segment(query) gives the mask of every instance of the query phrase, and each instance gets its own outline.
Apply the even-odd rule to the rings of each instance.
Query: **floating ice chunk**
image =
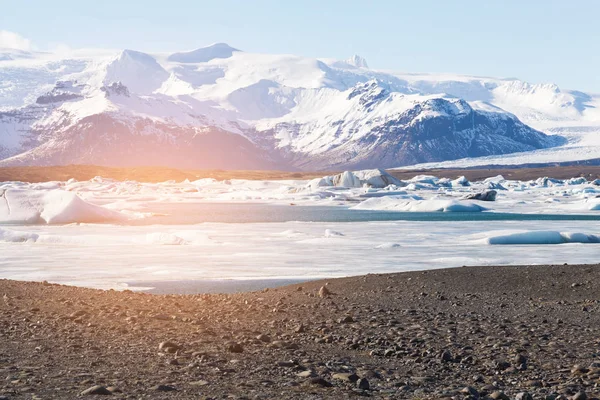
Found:
[[[408,182],[415,183],[419,183],[432,185],[436,185],[439,181],[440,179],[435,176],[429,175],[418,175],[408,180]],[[449,179],[443,178],[444,182],[450,183]]]
[[[556,231],[525,231],[521,232],[491,236],[486,239],[487,243],[493,245],[535,245],[552,244],[575,243],[600,243],[600,237],[595,235],[590,235],[582,233],[563,233]]]
[[[295,230],[285,230],[285,231],[274,234],[277,236],[280,236],[290,238],[298,237],[302,237],[306,236],[306,234],[302,232]]]
[[[37,190],[7,189],[0,192],[0,224],[64,224],[80,222],[88,223],[121,221],[129,218],[120,212],[110,210],[100,206],[94,205],[83,200],[74,193],[61,190]]]
[[[579,185],[587,183],[587,179],[583,177],[578,177],[576,178],[572,178],[566,181],[566,184],[569,185]]]
[[[378,249],[391,249],[401,247],[401,245],[397,243],[393,243],[389,242],[388,243],[384,243],[376,246],[375,248]]]
[[[38,234],[29,232],[13,231],[14,230],[2,229],[0,227],[0,242],[36,242],[39,236]]]
[[[182,238],[176,235],[170,233],[158,232],[153,233],[148,233],[146,236],[146,242],[149,244],[172,245],[184,245],[189,243]]]
[[[469,201],[431,199],[429,200],[408,200],[390,197],[382,198],[370,198],[351,208],[363,210],[382,210],[412,212],[480,212],[488,209]]]
[[[452,181],[451,182],[452,187],[467,187],[471,185],[470,183],[465,176],[462,176]]]
[[[326,229],[325,232],[324,236],[327,238],[336,237],[340,237],[345,236],[343,233],[329,229]]]
[[[375,188],[384,188],[390,185],[405,186],[403,182],[381,169],[371,169],[373,170],[346,171],[340,174],[332,176],[328,176],[321,178],[317,178],[310,181],[307,186],[309,189],[315,190],[320,187],[333,186],[351,188],[359,188],[365,186]]]
[[[488,184],[492,183],[494,184],[498,184],[506,180],[505,179],[503,176],[504,175],[496,175],[498,176],[491,177],[484,179],[483,183]]]

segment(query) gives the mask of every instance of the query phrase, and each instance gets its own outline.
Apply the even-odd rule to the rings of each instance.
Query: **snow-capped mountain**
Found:
[[[394,167],[412,164],[517,153],[534,159],[540,154],[556,154],[563,158],[575,159],[600,157],[600,139],[600,96],[561,90],[553,85],[531,85],[521,81],[449,75],[423,75],[394,73],[370,70],[365,59],[357,55],[346,60],[314,59],[289,55],[251,54],[220,43],[205,48],[170,54],[148,54],[132,50],[114,51],[72,51],[69,55],[0,49],[0,159],[0,165],[98,164],[103,165],[165,165],[190,168],[277,168],[324,169]]]

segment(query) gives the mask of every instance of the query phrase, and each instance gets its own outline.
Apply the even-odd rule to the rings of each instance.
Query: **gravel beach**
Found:
[[[589,399],[600,397],[600,265],[470,267],[313,281],[249,293],[226,294],[170,295],[94,290],[50,284],[0,280],[0,399],[59,399],[108,397],[134,399],[337,399],[363,397],[399,399]]]

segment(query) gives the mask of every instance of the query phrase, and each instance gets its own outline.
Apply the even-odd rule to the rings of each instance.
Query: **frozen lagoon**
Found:
[[[600,245],[593,243],[576,243],[521,245],[493,245],[488,242],[491,237],[510,235],[526,227],[528,231],[600,233],[599,221],[529,221],[525,224],[519,220],[487,222],[477,221],[411,221],[340,222],[205,223],[192,225],[153,225],[131,226],[99,225],[35,226],[11,226],[10,231],[35,235],[35,242],[0,242],[0,278],[27,280],[45,280],[67,284],[101,288],[126,288],[134,282],[211,279],[305,279],[476,265],[577,263],[597,262],[600,257]]]
[[[198,280],[295,280],[475,265],[594,263],[600,261],[599,187],[584,180],[565,182],[516,182],[497,179],[493,185],[504,185],[496,202],[465,201],[464,196],[488,188],[491,182],[449,184],[429,177],[423,177],[400,187],[372,188],[319,187],[305,181],[168,182],[161,184],[142,184],[135,182],[116,182],[99,179],[86,182],[51,182],[44,184],[0,183],[0,191],[17,190],[7,205],[12,206],[0,227],[0,279],[38,280],[100,288],[131,288],[166,287]],[[123,215],[132,217],[106,223],[47,224],[42,221],[63,221],[90,215]],[[61,203],[48,202],[47,198],[59,199]]]

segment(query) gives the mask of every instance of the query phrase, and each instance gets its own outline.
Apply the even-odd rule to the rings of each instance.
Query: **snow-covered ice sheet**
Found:
[[[575,214],[584,214],[586,219],[600,216],[600,185],[582,178],[559,180],[545,178],[524,182],[507,180],[500,176],[472,183],[461,177],[453,180],[420,175],[408,181],[399,181],[373,171],[358,171],[310,181],[262,181],[202,179],[195,181],[153,183],[121,182],[98,177],[88,181],[49,182],[34,184],[15,182],[0,182],[0,278],[40,280],[101,288],[126,288],[128,282],[211,279],[315,278],[475,265],[566,263],[600,262],[600,227],[597,220],[575,220]],[[417,216],[414,220],[379,222],[346,222],[362,210],[400,211]],[[256,213],[262,216],[258,220],[242,218],[200,223],[197,213],[215,211],[222,203],[226,203],[221,212]],[[285,210],[330,212],[341,209],[339,222],[310,217],[310,222],[292,222]],[[497,191],[496,201],[477,201],[466,197],[491,190]],[[499,214],[497,220],[475,221],[460,215],[466,212],[476,215]],[[564,220],[528,220],[522,214],[551,214]],[[158,211],[167,213],[177,207],[184,218],[152,218]],[[448,215],[448,220],[432,221],[418,216],[418,212]],[[283,218],[270,219],[263,216],[281,211]]]
[[[145,183],[130,181],[116,181],[99,177],[86,181],[48,182],[44,183],[0,182],[0,224],[24,224],[90,222],[121,222],[152,215],[152,211],[165,204],[224,203],[257,203],[295,205],[342,206],[360,210],[381,210],[411,212],[485,212],[553,214],[597,214],[600,210],[600,181],[590,182],[583,178],[560,180],[545,178],[529,181],[512,181],[499,176],[479,182],[470,182],[462,177],[452,180],[423,175],[401,182],[381,170],[350,172],[312,180],[265,181],[200,179],[196,181]],[[488,202],[466,199],[472,195],[494,189],[496,201]]]
[[[524,223],[520,221],[497,221],[490,225],[477,222],[434,222],[400,221],[395,222],[322,223],[316,222],[256,223],[242,224],[209,223],[180,226],[49,225],[29,226],[13,226],[0,228],[0,278],[57,282],[67,284],[100,288],[127,288],[126,282],[213,279],[337,277],[364,274],[478,265],[569,263],[588,263],[600,261],[600,243],[565,243],[563,232],[581,232],[573,238],[598,237],[600,229],[597,221],[528,221],[527,231],[557,231],[553,232],[523,234]],[[560,240],[530,240],[540,236],[557,236]],[[553,244],[517,245],[511,243],[561,243]],[[503,246],[489,244],[503,239]]]

